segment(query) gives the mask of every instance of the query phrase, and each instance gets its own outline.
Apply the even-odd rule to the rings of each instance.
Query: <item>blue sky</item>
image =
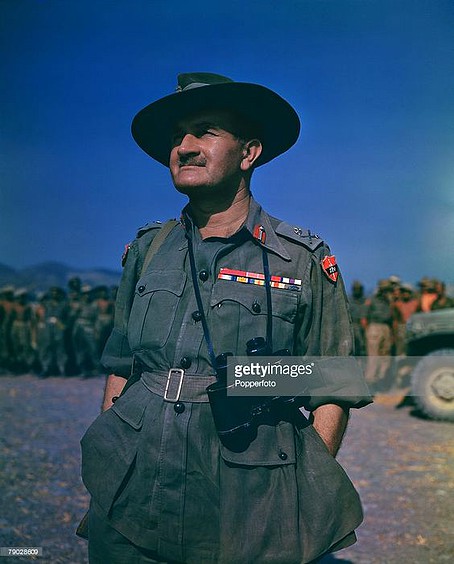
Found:
[[[134,143],[130,135],[130,120],[140,108],[174,90],[177,72],[200,71],[218,72],[236,80],[263,84],[277,91],[296,108],[303,124],[299,141],[289,152],[255,172],[252,192],[270,213],[318,233],[329,242],[348,284],[357,277],[371,290],[378,279],[395,273],[412,284],[427,274],[454,283],[452,252],[454,235],[454,3],[450,0],[251,0],[207,1],[113,0],[0,0],[0,113],[0,262],[18,268],[53,259],[77,267],[119,268],[123,245],[134,237],[136,228],[150,221],[178,216],[186,200],[174,191],[167,169],[146,156]]]

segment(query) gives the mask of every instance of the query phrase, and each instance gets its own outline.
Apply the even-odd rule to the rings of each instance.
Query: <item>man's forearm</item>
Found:
[[[328,449],[333,456],[336,456],[341,444],[348,422],[348,410],[334,404],[327,404],[319,407],[313,411],[313,418],[314,416],[313,426],[325,443]]]
[[[112,374],[107,377],[104,394],[104,397],[102,405],[102,411],[109,409],[113,403],[112,398],[120,395],[127,381],[125,378]]]

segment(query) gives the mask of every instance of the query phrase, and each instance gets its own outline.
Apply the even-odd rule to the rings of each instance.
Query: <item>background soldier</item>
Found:
[[[12,313],[14,309],[14,287],[10,286],[5,286],[0,292],[0,369],[4,372],[9,372],[12,367],[13,350],[11,337],[12,319]]]
[[[391,304],[400,299],[401,281],[399,277],[395,275],[390,275],[387,280],[389,287],[389,300]]]
[[[40,356],[40,360],[42,371],[40,377],[47,377],[51,375],[64,375],[66,366],[67,357],[64,338],[65,329],[68,318],[68,305],[65,292],[62,288],[56,287],[51,287],[48,292],[42,298],[37,310],[38,324],[37,339]]]
[[[367,310],[366,299],[364,295],[364,286],[358,281],[354,281],[352,285],[352,293],[349,300],[350,310],[352,318],[355,342],[355,354],[358,356],[364,356],[366,353],[365,330],[365,321]]]
[[[391,355],[393,342],[392,335],[392,323],[393,319],[390,301],[390,297],[393,289],[387,280],[381,280],[378,284],[375,295],[368,300],[366,316],[366,321],[367,325],[366,330],[367,352],[368,356],[365,374],[366,381],[375,389],[384,384],[391,365]]]
[[[99,286],[94,289],[94,304],[96,308],[95,333],[98,361],[101,357],[101,355],[107,340],[113,328],[114,308],[114,301],[109,294],[109,289],[105,286]]]
[[[79,313],[81,306],[81,293],[82,283],[80,277],[72,277],[68,282],[68,316],[64,336],[65,348],[67,356],[66,369],[66,375],[71,376],[75,375],[79,373],[79,369],[77,365],[76,354],[74,343],[74,325]]]
[[[403,284],[400,289],[400,298],[392,303],[393,323],[393,329],[395,345],[395,353],[397,356],[401,356],[405,354],[405,345],[406,323],[413,313],[417,312],[418,306],[418,300],[414,295],[414,291],[411,285],[407,284]]]
[[[424,312],[428,312],[431,310],[433,302],[437,299],[437,295],[433,279],[426,277],[424,277],[417,283],[420,288],[420,293],[419,300],[418,311]]]
[[[454,299],[447,296],[446,293],[446,287],[445,283],[438,280],[434,279],[433,284],[434,282],[434,287],[436,294],[436,298],[431,305],[431,310],[436,310],[454,307]]]
[[[12,363],[11,368],[13,372],[20,373],[28,372],[33,367],[34,363],[35,352],[32,343],[32,333],[34,321],[34,314],[33,309],[29,302],[28,292],[24,289],[16,291],[15,298],[14,308],[11,314],[11,323]]]
[[[92,292],[90,286],[84,286],[81,291],[80,304],[73,326],[73,344],[78,372],[86,376],[90,376],[97,372],[99,361],[99,356],[95,334],[95,326],[97,315],[97,308],[93,301]]]

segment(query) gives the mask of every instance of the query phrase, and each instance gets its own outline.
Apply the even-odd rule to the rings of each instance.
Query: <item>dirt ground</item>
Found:
[[[366,564],[410,562],[414,564],[454,562],[454,424],[424,420],[409,406],[398,407],[402,393],[377,395],[375,404],[353,413],[347,435],[338,458],[359,490],[364,505],[365,521],[358,531],[358,544],[327,558],[322,562]],[[40,562],[82,564],[87,562],[85,542],[74,535],[74,531],[88,504],[88,498],[79,476],[80,458],[79,441],[85,430],[98,413],[104,382],[103,378],[50,378],[42,380],[32,376],[0,376],[0,547],[43,547],[43,556],[36,559]],[[34,560],[30,557],[0,558],[0,564]]]

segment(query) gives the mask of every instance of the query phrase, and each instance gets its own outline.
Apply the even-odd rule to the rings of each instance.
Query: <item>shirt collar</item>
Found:
[[[254,198],[251,194],[249,210],[246,221],[242,228],[248,231],[250,235],[259,245],[276,254],[286,260],[290,261],[291,257],[276,234],[268,214]],[[182,212],[181,221],[189,237],[198,237],[197,229],[191,218],[188,207],[190,206],[186,205]]]
[[[268,250],[277,254],[286,260],[291,260],[291,257],[279,239],[272,225],[270,218],[268,214],[255,199],[251,196],[249,211],[247,219],[244,226],[250,233],[257,242]]]

